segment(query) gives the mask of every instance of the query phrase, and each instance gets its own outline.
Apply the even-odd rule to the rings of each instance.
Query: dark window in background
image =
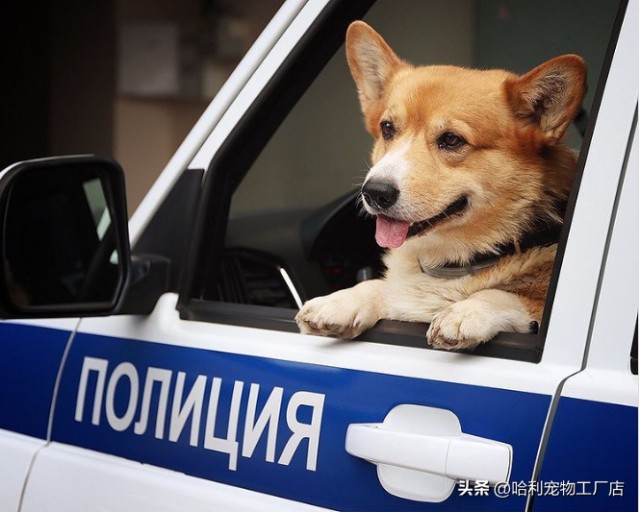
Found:
[[[4,2],[0,13],[0,66],[2,77],[0,84],[0,169],[17,160],[28,158],[34,155],[44,155],[49,153],[48,129],[50,104],[49,95],[50,80],[49,65],[49,6],[47,2]]]
[[[0,88],[0,170],[15,161],[50,156],[92,153],[116,158],[124,167],[127,184],[129,213],[133,211],[221,86],[281,4],[283,0],[36,0],[32,2],[5,1],[0,9],[0,62],[2,77]]]
[[[112,154],[114,77],[115,73],[114,36],[115,32],[115,2],[111,0],[37,0],[33,2],[4,2],[0,14],[0,29],[2,33],[2,43],[0,57],[2,76],[0,103],[1,122],[0,137],[0,169],[17,161],[48,156],[79,153],[95,153],[107,155]]]

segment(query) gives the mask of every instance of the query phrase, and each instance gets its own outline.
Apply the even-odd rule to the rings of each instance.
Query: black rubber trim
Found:
[[[204,171],[200,169],[186,169],[181,175],[161,204],[158,209],[131,251],[134,256],[151,254],[155,257],[167,258],[171,265],[167,291],[179,291],[180,273],[186,266],[186,256],[201,189]]]
[[[298,327],[294,320],[297,310],[262,306],[232,304],[206,300],[193,300],[189,301],[189,307],[181,311],[181,319],[196,321],[297,333]],[[542,352],[537,336],[532,334],[501,333],[488,343],[467,351],[455,351],[459,353],[470,353],[481,356],[535,363],[539,362]],[[381,320],[375,327],[355,339],[359,341],[431,350],[436,350],[426,345],[427,323],[412,323],[389,320]]]
[[[630,370],[633,375],[638,375],[638,318],[636,318],[636,322],[630,357]]]

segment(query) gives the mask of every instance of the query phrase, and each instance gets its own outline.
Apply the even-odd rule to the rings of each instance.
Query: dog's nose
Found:
[[[388,209],[395,204],[399,196],[399,191],[396,186],[388,182],[381,182],[370,180],[364,184],[361,191],[364,201],[371,207],[380,211]]]

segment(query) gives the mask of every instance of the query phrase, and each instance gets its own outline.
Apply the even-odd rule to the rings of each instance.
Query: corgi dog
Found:
[[[346,35],[347,61],[356,85],[366,128],[374,139],[370,168],[361,189],[362,207],[376,219],[376,242],[386,249],[384,278],[361,282],[353,287],[307,301],[295,318],[302,333],[353,339],[382,319],[430,323],[425,340],[433,347],[451,350],[469,349],[486,342],[502,331],[526,333],[536,329],[541,319],[556,252],[559,233],[577,162],[577,153],[562,142],[563,135],[581,107],[586,88],[586,68],[583,59],[573,54],[556,57],[520,76],[503,70],[476,70],[452,66],[414,66],[400,59],[378,33],[361,20],[351,24]]]

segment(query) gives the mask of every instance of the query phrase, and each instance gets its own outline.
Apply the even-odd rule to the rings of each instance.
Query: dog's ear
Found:
[[[506,91],[512,108],[517,118],[521,119],[528,124],[536,124],[543,133],[546,142],[552,144],[560,140],[580,109],[586,89],[586,68],[584,60],[576,55],[564,55],[552,59],[544,63],[525,74],[514,79],[506,80]]]
[[[379,34],[363,21],[355,21],[349,26],[346,36],[346,52],[348,64],[356,84],[363,112],[367,114],[372,104],[380,99],[387,82],[397,68],[403,63]]]

